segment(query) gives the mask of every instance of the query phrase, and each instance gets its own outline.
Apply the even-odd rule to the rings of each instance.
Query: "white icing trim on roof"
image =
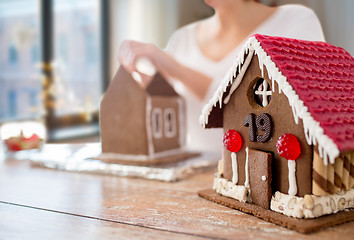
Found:
[[[219,101],[219,107],[222,108],[222,101],[224,93],[229,85],[233,84],[233,80],[236,76],[238,70],[239,74],[243,75],[247,68],[241,68],[245,61],[244,55],[248,53],[258,55],[259,65],[263,76],[264,73],[263,66],[266,68],[269,78],[272,82],[272,90],[274,93],[274,82],[278,82],[279,94],[282,91],[289,101],[289,104],[292,108],[294,119],[297,124],[299,118],[303,120],[304,131],[308,145],[314,145],[318,144],[318,149],[320,156],[324,161],[324,165],[328,165],[328,160],[333,165],[335,158],[339,156],[340,152],[334,141],[326,135],[318,122],[313,119],[307,108],[293,89],[291,85],[287,81],[286,77],[282,74],[263,49],[258,41],[255,37],[251,37],[241,50],[233,65],[208,103],[204,107],[201,115],[199,119],[200,124],[205,128],[208,123],[208,118],[213,108]]]
[[[246,71],[252,59],[252,58],[254,51],[250,51],[250,52],[247,56],[245,61],[242,65],[241,69],[235,80],[232,84],[231,88],[228,95],[226,96],[224,100],[224,104],[227,104],[229,101],[233,93],[237,88],[241,82]]]

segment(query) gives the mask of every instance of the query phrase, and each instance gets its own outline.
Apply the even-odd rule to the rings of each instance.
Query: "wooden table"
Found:
[[[202,199],[195,193],[199,190],[210,188],[213,180],[213,172],[202,173],[176,183],[168,183],[148,180],[59,171],[36,167],[32,167],[29,162],[16,160],[0,161],[0,239],[155,239],[275,239],[353,239],[354,229],[354,222],[348,223],[313,234],[305,235],[277,226],[254,217]]]

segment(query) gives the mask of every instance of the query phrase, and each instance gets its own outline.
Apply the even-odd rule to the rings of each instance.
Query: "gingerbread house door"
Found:
[[[252,202],[266,209],[269,209],[272,192],[271,186],[272,176],[271,161],[272,163],[272,154],[263,151],[250,149],[248,155],[249,177],[250,189],[250,193]]]

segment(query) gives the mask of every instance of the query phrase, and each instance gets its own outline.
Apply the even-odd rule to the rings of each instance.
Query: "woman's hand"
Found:
[[[168,79],[169,75],[165,68],[167,68],[171,61],[164,52],[154,45],[135,41],[131,40],[124,40],[120,46],[118,53],[118,61],[125,67],[127,71],[131,73],[134,78],[145,86],[150,82],[151,78],[155,73],[156,69],[161,73]]]
[[[138,68],[138,63],[139,59],[145,59],[149,60],[156,68],[156,63],[157,55],[161,55],[161,50],[154,45],[130,40],[124,40],[120,46],[118,53],[118,61],[130,72],[137,72],[141,73]]]
[[[150,79],[143,72],[139,71],[138,63],[140,59],[147,59],[153,64],[157,71],[161,73],[167,80],[178,80],[186,86],[198,99],[203,100],[210,84],[212,80],[204,74],[191,69],[178,62],[171,56],[154,45],[130,40],[124,40],[121,45],[118,52],[118,60],[130,73],[137,72],[141,75],[141,78],[144,85],[148,85],[145,79]]]

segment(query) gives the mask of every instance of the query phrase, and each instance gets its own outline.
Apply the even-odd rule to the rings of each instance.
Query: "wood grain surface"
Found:
[[[51,211],[45,211],[28,207],[9,204],[0,203],[0,211],[1,215],[0,226],[0,239],[82,239],[157,239],[196,239],[196,236],[191,236],[183,234],[145,228],[125,224],[121,224],[108,221],[92,219],[93,218],[84,218],[67,214],[62,214]]]
[[[213,172],[206,172],[175,183],[170,183],[148,180],[59,171],[36,167],[32,167],[28,161],[8,160],[0,163],[0,239],[23,239],[21,234],[16,235],[15,231],[16,227],[25,233],[31,234],[25,239],[38,239],[42,236],[48,236],[52,234],[61,239],[82,239],[112,238],[116,235],[131,239],[172,239],[176,238],[185,239],[197,239],[201,238],[218,239],[321,239],[351,239],[354,232],[354,222],[326,229],[315,234],[305,235],[271,224],[255,217],[214,203],[201,198],[197,195],[197,191],[212,187]],[[32,233],[34,227],[39,232]],[[92,238],[89,231],[93,231]],[[84,232],[81,236],[78,232]]]

